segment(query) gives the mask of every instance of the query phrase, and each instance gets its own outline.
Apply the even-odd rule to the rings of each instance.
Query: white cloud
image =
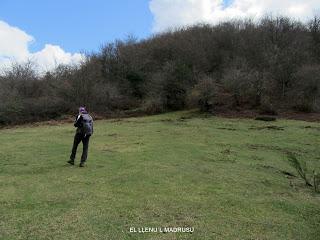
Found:
[[[72,54],[64,51],[61,47],[56,45],[46,44],[44,48],[42,50],[35,53],[30,53],[29,57],[32,61],[38,64],[42,70],[49,70],[59,65],[60,64],[76,64],[80,62],[84,59],[83,55],[78,53]]]
[[[262,0],[235,0],[225,8],[222,0],[151,0],[149,6],[151,11],[154,16],[153,31],[158,32],[171,28],[194,24],[201,22],[213,23],[214,24],[224,20],[235,18],[242,18],[249,17],[258,18],[270,13],[277,15],[283,15],[304,21],[310,18],[314,15],[320,13],[320,0]]]
[[[29,46],[33,41],[35,41],[33,37],[22,30],[16,27],[11,26],[4,21],[0,21],[0,69],[10,66],[12,62],[22,63],[30,60],[35,63],[38,67],[39,71],[45,71],[50,70],[54,68],[60,64],[77,64],[83,60],[84,56],[78,53],[72,54],[64,51],[61,47],[56,45],[46,44],[44,48],[40,51],[34,53],[30,53]]]

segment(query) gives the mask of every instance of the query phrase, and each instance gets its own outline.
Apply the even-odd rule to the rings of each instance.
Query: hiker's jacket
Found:
[[[84,132],[84,128],[83,126],[86,120],[87,122],[91,121],[92,123],[92,133],[90,135],[94,134],[93,133],[93,121],[92,117],[88,114],[81,113],[83,114],[79,114],[76,118],[74,124],[75,127],[77,127],[77,131],[76,132],[80,134],[87,134]]]

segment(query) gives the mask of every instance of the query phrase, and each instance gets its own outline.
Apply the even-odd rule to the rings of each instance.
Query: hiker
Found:
[[[73,146],[72,151],[70,158],[68,162],[69,164],[74,165],[75,155],[76,157],[77,148],[80,142],[82,141],[83,145],[83,150],[79,167],[84,167],[84,165],[87,159],[88,152],[89,140],[91,136],[93,133],[93,120],[86,110],[84,106],[79,108],[79,113],[75,120],[74,125],[77,129],[74,138]]]

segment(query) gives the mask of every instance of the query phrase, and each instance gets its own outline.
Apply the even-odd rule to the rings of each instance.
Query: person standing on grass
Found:
[[[93,133],[93,120],[86,110],[84,106],[79,108],[79,113],[75,120],[74,125],[76,127],[77,127],[76,133],[74,137],[73,147],[72,148],[72,152],[70,156],[70,160],[68,162],[69,164],[74,165],[75,155],[76,157],[77,148],[80,142],[82,141],[83,145],[83,150],[79,167],[84,167],[84,165],[87,159],[88,153],[89,142],[90,138]]]

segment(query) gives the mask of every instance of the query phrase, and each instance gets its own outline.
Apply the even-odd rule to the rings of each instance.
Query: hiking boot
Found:
[[[72,165],[74,165],[74,160],[70,160],[66,163],[68,163]]]
[[[85,164],[81,162],[79,165],[79,167],[84,167],[85,165]]]

